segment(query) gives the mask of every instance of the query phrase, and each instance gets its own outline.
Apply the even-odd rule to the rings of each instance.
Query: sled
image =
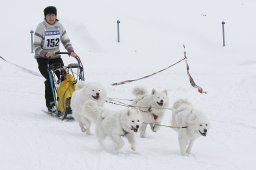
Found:
[[[50,65],[49,62],[47,65],[50,81],[51,86],[53,94],[55,104],[56,108],[56,112],[54,113],[53,114],[61,119],[61,120],[68,119],[72,118],[72,110],[70,106],[70,103],[72,95],[75,90],[77,81],[80,80],[84,81],[84,73],[83,66],[79,57],[74,57],[77,61],[77,63],[73,63],[66,65],[68,66],[54,64]],[[67,52],[58,52],[55,54],[70,54]]]

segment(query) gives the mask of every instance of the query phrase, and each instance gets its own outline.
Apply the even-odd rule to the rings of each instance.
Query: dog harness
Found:
[[[152,112],[153,119],[156,120],[157,120],[158,116],[159,115],[157,115],[153,113]]]
[[[119,135],[121,136],[125,136],[130,133],[126,131],[122,128],[122,129],[124,133],[123,135]]]
[[[158,119],[158,115],[157,115],[153,113],[152,113],[153,119],[156,120]],[[148,112],[152,112],[152,107],[151,106],[148,108]]]

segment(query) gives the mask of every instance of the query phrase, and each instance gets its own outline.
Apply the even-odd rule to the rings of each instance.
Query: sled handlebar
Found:
[[[61,54],[65,54],[70,55],[70,52],[57,52],[55,53],[56,55]],[[77,62],[81,64],[82,65],[80,58],[77,56],[73,57],[77,60]]]
[[[78,67],[79,67],[82,73],[80,79],[83,80],[84,80],[84,75],[83,70],[84,72],[83,67],[83,65],[79,57],[80,56],[75,56],[74,58],[76,59],[78,63]],[[68,52],[57,52],[54,54],[65,54],[70,55],[70,53]]]
[[[68,52],[57,52],[54,54],[71,54]]]

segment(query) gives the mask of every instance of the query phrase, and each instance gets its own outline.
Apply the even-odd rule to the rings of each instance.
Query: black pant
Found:
[[[45,83],[45,94],[46,106],[49,107],[51,102],[53,102],[54,101],[52,89],[51,87],[49,75],[47,65],[49,61],[49,65],[55,64],[63,66],[64,64],[62,59],[61,58],[49,59],[51,60],[44,58],[38,58],[37,60],[38,64],[38,68],[40,72],[44,77],[46,79],[44,83]],[[60,78],[60,74],[59,72],[55,72],[58,78]]]

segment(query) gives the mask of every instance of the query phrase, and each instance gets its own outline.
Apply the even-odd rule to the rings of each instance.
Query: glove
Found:
[[[56,55],[55,52],[48,52],[45,54],[45,58],[55,57],[54,56]]]
[[[78,55],[73,51],[71,51],[69,55],[73,57],[76,57]]]

